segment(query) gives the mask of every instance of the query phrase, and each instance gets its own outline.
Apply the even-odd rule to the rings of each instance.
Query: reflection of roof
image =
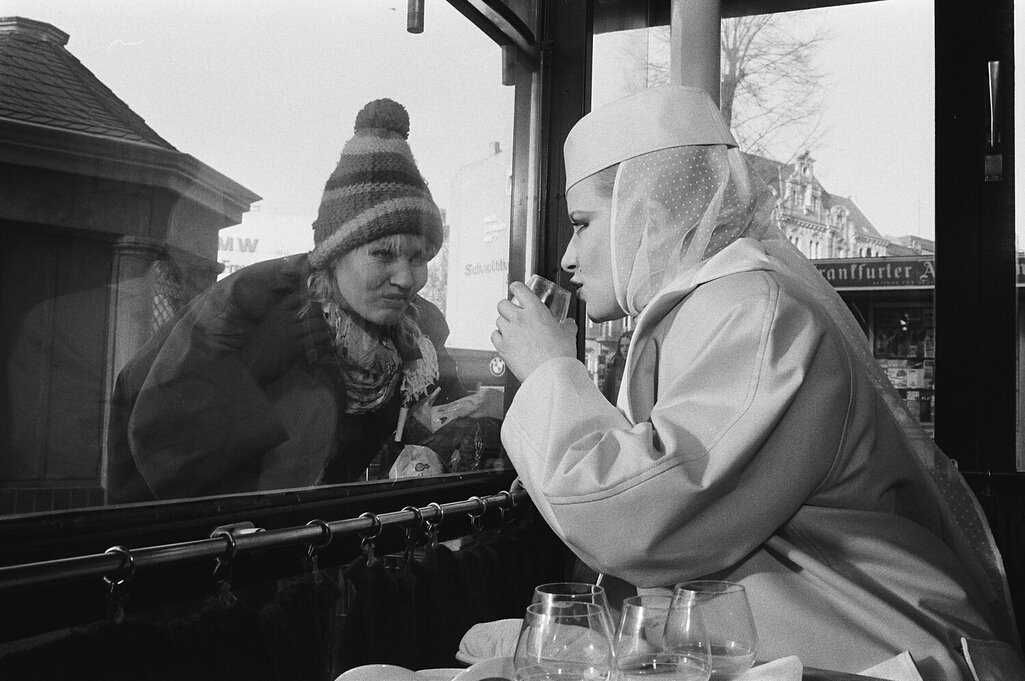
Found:
[[[65,48],[69,35],[48,24],[19,17],[0,18],[0,118],[75,132],[152,145],[171,150],[175,148],[162,138],[70,53]]]
[[[890,242],[887,249],[888,255],[915,255],[935,253],[935,241],[916,236],[907,235],[898,237],[886,237]]]
[[[883,239],[881,235],[852,199],[831,194],[823,187],[815,176],[811,182],[821,190],[821,200],[823,213],[827,214],[835,207],[843,207],[848,211],[849,219],[854,225],[856,231],[865,236]],[[780,184],[786,182],[796,168],[793,164],[785,164],[752,154],[746,153],[744,155],[756,174],[779,194],[781,189]]]

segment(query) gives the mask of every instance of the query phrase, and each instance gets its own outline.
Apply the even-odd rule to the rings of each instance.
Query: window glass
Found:
[[[447,3],[427,3],[422,33],[408,32],[405,5],[369,0],[274,2],[180,0],[161,3],[8,0],[0,24],[0,220],[5,242],[0,289],[3,370],[0,475],[0,515],[366,479],[498,469],[508,466],[498,442],[505,376],[489,338],[508,277],[515,88],[503,84],[501,47]],[[428,234],[424,192],[406,172],[415,163],[440,213],[441,250],[422,268],[436,245],[431,234],[418,241],[359,238],[382,247],[330,252],[319,279],[302,264],[315,243],[313,223],[324,218],[323,242],[358,223],[335,216],[358,212],[366,229],[390,229],[362,204],[365,200]],[[372,276],[399,266],[423,286],[415,320],[401,301],[371,300],[369,309],[400,308],[392,317],[360,316],[359,296],[381,283]],[[380,97],[403,104],[409,116],[408,140],[394,133],[350,150],[358,111]],[[335,269],[339,253],[357,254],[348,285]],[[517,17],[532,19],[532,2],[513,3]],[[342,177],[340,161],[348,153],[356,175]],[[404,447],[391,444],[401,415],[403,424]],[[397,163],[405,145],[414,159]]]
[[[803,11],[723,19],[721,30],[721,108],[755,172],[770,186],[777,198],[776,210],[785,234],[832,282],[876,344],[877,357],[924,426],[931,432],[935,387],[933,383],[935,337],[933,324],[934,242],[934,61],[932,4],[924,0],[891,0]],[[600,33],[594,39],[592,107],[669,81],[670,30],[667,24]],[[623,330],[621,324],[588,325],[587,344],[596,361],[589,364],[596,382],[604,381]],[[595,16],[598,26],[614,26],[612,17]]]

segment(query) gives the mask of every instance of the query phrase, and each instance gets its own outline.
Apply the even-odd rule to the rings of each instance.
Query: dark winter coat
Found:
[[[311,300],[307,283],[310,270],[305,253],[251,265],[221,280],[193,300],[157,332],[119,374],[115,388],[109,432],[110,502],[120,503],[223,494],[356,480],[395,430],[401,399],[398,394],[377,412],[346,415],[344,381],[320,303]],[[456,377],[455,364],[443,347],[449,329],[439,309],[417,296],[418,324],[437,349],[441,374],[442,401],[464,395]]]

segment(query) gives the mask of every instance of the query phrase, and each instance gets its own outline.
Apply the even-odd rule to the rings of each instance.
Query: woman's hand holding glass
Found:
[[[757,652],[758,640],[753,616],[744,586],[733,582],[705,580],[697,580],[676,585],[673,597],[674,606],[690,603],[697,605],[709,638],[713,680],[724,680],[736,677],[752,666]]]
[[[491,335],[492,342],[510,370],[522,382],[542,364],[551,359],[559,357],[576,358],[576,324],[571,318],[558,323],[543,302],[521,282],[513,282],[509,288],[516,301],[503,300],[498,303],[499,318],[496,323],[497,329]]]
[[[605,610],[594,603],[574,601],[554,601],[547,603],[532,603],[527,609],[514,654],[514,665],[517,681],[607,681],[610,675],[612,652]]]
[[[666,595],[642,595],[624,599],[619,627],[614,639],[613,654],[616,681],[658,678],[668,681],[708,681],[711,670],[708,640],[697,609],[692,602]]]

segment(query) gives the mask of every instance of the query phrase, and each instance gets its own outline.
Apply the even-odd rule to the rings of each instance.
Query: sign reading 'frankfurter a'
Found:
[[[932,288],[935,283],[935,265],[932,257],[905,257],[903,258],[868,258],[817,260],[813,261],[820,273],[837,289],[852,289],[890,287],[909,288]]]

